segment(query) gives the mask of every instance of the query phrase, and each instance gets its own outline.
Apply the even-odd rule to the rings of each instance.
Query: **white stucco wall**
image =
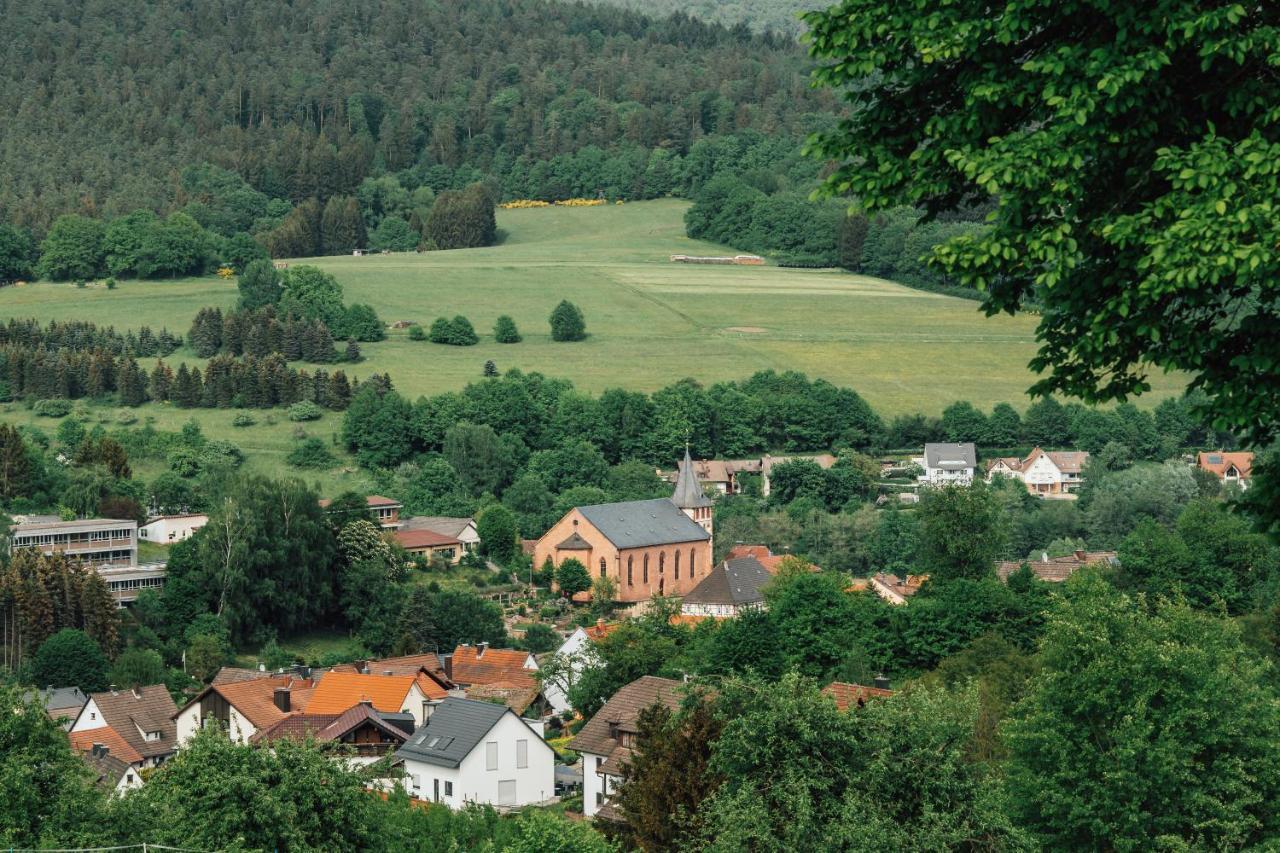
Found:
[[[410,796],[432,801],[435,795],[435,780],[440,780],[440,802],[459,809],[468,801],[499,806],[499,782],[513,780],[516,784],[515,806],[525,806],[549,800],[554,796],[554,753],[548,745],[512,712],[502,717],[457,768],[442,767],[406,758],[404,783]],[[497,743],[498,770],[487,770],[487,745],[490,741]],[[527,742],[527,768],[517,768],[517,743],[520,739]],[[445,795],[445,782],[453,782],[452,795]],[[417,787],[412,787],[416,777]]]

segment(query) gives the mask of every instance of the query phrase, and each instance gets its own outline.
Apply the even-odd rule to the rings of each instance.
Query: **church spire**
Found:
[[[674,493],[671,499],[676,506],[683,510],[688,510],[713,506],[712,502],[704,493],[698,481],[688,447],[687,442],[684,457],[680,465]]]

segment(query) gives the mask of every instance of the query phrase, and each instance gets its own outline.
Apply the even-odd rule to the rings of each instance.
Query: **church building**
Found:
[[[575,507],[539,538],[534,551],[534,566],[543,566],[548,559],[557,566],[571,557],[585,564],[592,578],[611,577],[616,587],[615,600],[628,604],[645,600],[654,595],[681,596],[693,589],[712,568],[712,501],[705,496],[697,480],[687,449],[672,497]]]

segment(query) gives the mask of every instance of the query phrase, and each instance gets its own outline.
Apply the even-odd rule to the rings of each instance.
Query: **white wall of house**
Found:
[[[200,706],[198,702],[181,711],[175,719],[176,731],[176,743],[180,747],[193,737],[200,727]]]
[[[761,605],[743,606],[728,604],[719,604],[687,603],[682,605],[681,611],[682,615],[691,616],[708,616],[718,618],[728,618],[735,617],[745,610],[760,609]]]
[[[571,709],[567,694],[578,676],[589,662],[593,652],[589,638],[584,628],[578,627],[564,642],[554,655],[568,664],[568,670],[564,677],[542,682],[543,694],[556,714],[560,714]]]
[[[120,796],[133,789],[140,788],[143,783],[138,767],[131,765],[128,769],[121,777],[114,789],[114,794]]]
[[[480,539],[474,520],[473,520],[458,534],[458,538],[462,545],[462,550],[467,553],[473,552],[479,547]]]
[[[205,514],[184,516],[159,518],[139,528],[139,540],[162,544],[169,544],[187,539],[208,522],[208,518]]]
[[[607,757],[589,753],[582,753],[583,765],[583,781],[584,803],[583,812],[586,817],[593,817],[616,790],[621,781],[616,777],[599,774],[598,769]]]
[[[90,698],[82,709],[70,728],[70,732],[88,731],[100,728],[106,727],[107,723],[103,720],[101,712],[94,699]]]
[[[428,801],[436,800],[456,809],[473,802],[501,807],[521,807],[546,801],[554,797],[554,752],[541,738],[512,712],[504,715],[456,768],[438,766],[408,758],[404,761],[406,790],[411,796]]]
[[[1041,453],[1033,463],[1024,470],[1022,478],[1032,492],[1050,489],[1061,486],[1063,479],[1063,474],[1056,464],[1051,460],[1047,454]]]

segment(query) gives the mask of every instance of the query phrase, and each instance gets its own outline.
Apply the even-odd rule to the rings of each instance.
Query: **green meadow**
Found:
[[[579,388],[596,393],[611,386],[650,391],[687,376],[706,383],[744,377],[762,369],[796,370],[856,389],[884,416],[917,411],[937,415],[950,402],[964,398],[985,409],[1003,400],[1025,409],[1025,390],[1035,378],[1026,367],[1035,350],[1033,316],[986,318],[974,302],[918,291],[878,279],[832,270],[686,265],[669,262],[669,254],[732,254],[732,250],[684,237],[682,217],[687,202],[666,200],[582,208],[554,207],[499,211],[500,245],[482,249],[292,260],[322,267],[343,283],[347,302],[369,302],[385,322],[409,321],[428,326],[436,316],[467,315],[482,337],[478,346],[457,348],[409,340],[407,330],[391,330],[387,341],[363,345],[365,360],[348,373],[389,372],[397,388],[411,397],[456,389],[481,377],[484,363],[570,378]],[[185,333],[199,307],[231,307],[237,298],[234,281],[211,277],[159,282],[122,281],[116,289],[42,283],[0,290],[0,316],[90,320],[122,329],[148,325]],[[231,429],[231,412],[181,411],[149,404],[138,412],[169,428],[196,416],[209,434],[234,440],[266,470],[281,468],[295,427],[276,412],[276,423]],[[546,319],[561,298],[576,302],[585,314],[590,338],[580,343],[554,343]],[[499,314],[511,314],[525,339],[517,345],[495,343],[490,328]],[[1155,376],[1154,391],[1139,402],[1147,406],[1182,389],[1176,377]],[[338,427],[336,416],[303,427],[326,438]],[[4,417],[26,421],[30,416],[17,404]],[[344,477],[359,478],[359,474],[323,476],[326,487]],[[170,360],[197,361],[185,350]]]

